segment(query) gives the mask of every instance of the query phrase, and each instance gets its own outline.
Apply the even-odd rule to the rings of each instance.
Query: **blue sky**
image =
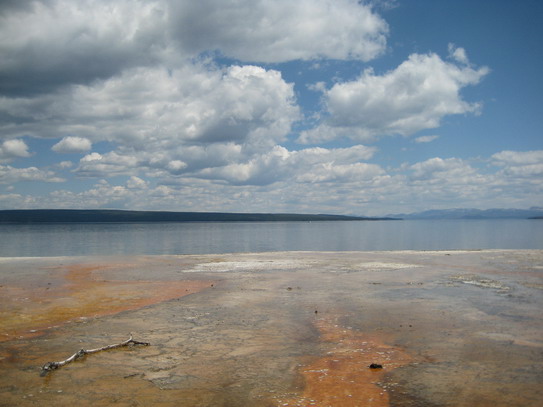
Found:
[[[87,1],[45,0],[0,2],[0,208],[113,208],[147,210],[333,213],[376,216],[394,213],[461,207],[479,208],[543,206],[543,53],[542,2],[534,0],[513,1],[301,0],[173,1],[101,0]]]

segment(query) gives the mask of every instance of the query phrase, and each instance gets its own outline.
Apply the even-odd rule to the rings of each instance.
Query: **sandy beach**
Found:
[[[543,250],[485,250],[481,251],[397,252],[292,252],[166,256],[0,258],[0,406],[56,405],[61,406],[412,406],[543,406]],[[64,360],[80,349],[91,349],[125,341],[131,333],[136,340],[150,342],[150,346],[130,346],[87,355],[42,377],[40,367],[47,362]],[[383,367],[371,370],[372,363]]]

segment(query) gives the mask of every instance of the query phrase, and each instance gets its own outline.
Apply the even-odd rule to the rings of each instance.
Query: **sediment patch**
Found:
[[[350,327],[341,326],[336,319],[326,318],[317,319],[315,324],[321,334],[322,341],[328,348],[324,356],[307,365],[300,367],[299,373],[303,376],[305,383],[304,390],[299,396],[287,399],[278,400],[278,406],[343,406],[347,407],[361,406],[384,407],[389,406],[389,392],[394,391],[395,383],[384,383],[384,375],[412,361],[412,357],[402,349],[386,344],[383,336],[366,334],[355,330]]]
[[[32,285],[5,285],[1,287],[0,312],[0,342],[28,337],[38,336],[47,330],[68,323],[85,323],[90,319],[136,309],[198,292],[210,286],[214,282],[194,280],[172,281],[126,281],[106,280],[94,273],[106,270],[112,266],[105,264],[75,264],[54,270],[50,284]]]

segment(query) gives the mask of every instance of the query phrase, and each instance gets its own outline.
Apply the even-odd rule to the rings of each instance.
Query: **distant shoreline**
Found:
[[[30,224],[37,223],[43,224],[52,223],[121,223],[174,222],[261,222],[294,221],[353,221],[402,220],[397,218],[387,217],[363,217],[342,215],[314,214],[268,213],[239,213],[217,212],[182,212],[111,210],[83,210],[61,209],[38,209],[34,210],[0,210],[0,223]]]

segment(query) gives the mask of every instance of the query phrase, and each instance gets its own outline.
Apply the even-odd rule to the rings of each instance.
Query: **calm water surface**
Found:
[[[197,254],[299,250],[315,251],[320,250],[344,251],[357,250],[442,250],[465,249],[543,249],[543,220],[438,220],[311,222],[167,223],[112,223],[25,225],[0,225],[0,256],[62,256],[130,254]]]
[[[244,252],[288,251],[356,251],[385,250],[442,250],[465,249],[543,249],[543,220],[407,220],[401,221],[286,222],[192,223],[115,223],[23,225],[0,225],[0,257],[138,254],[202,254]]]

